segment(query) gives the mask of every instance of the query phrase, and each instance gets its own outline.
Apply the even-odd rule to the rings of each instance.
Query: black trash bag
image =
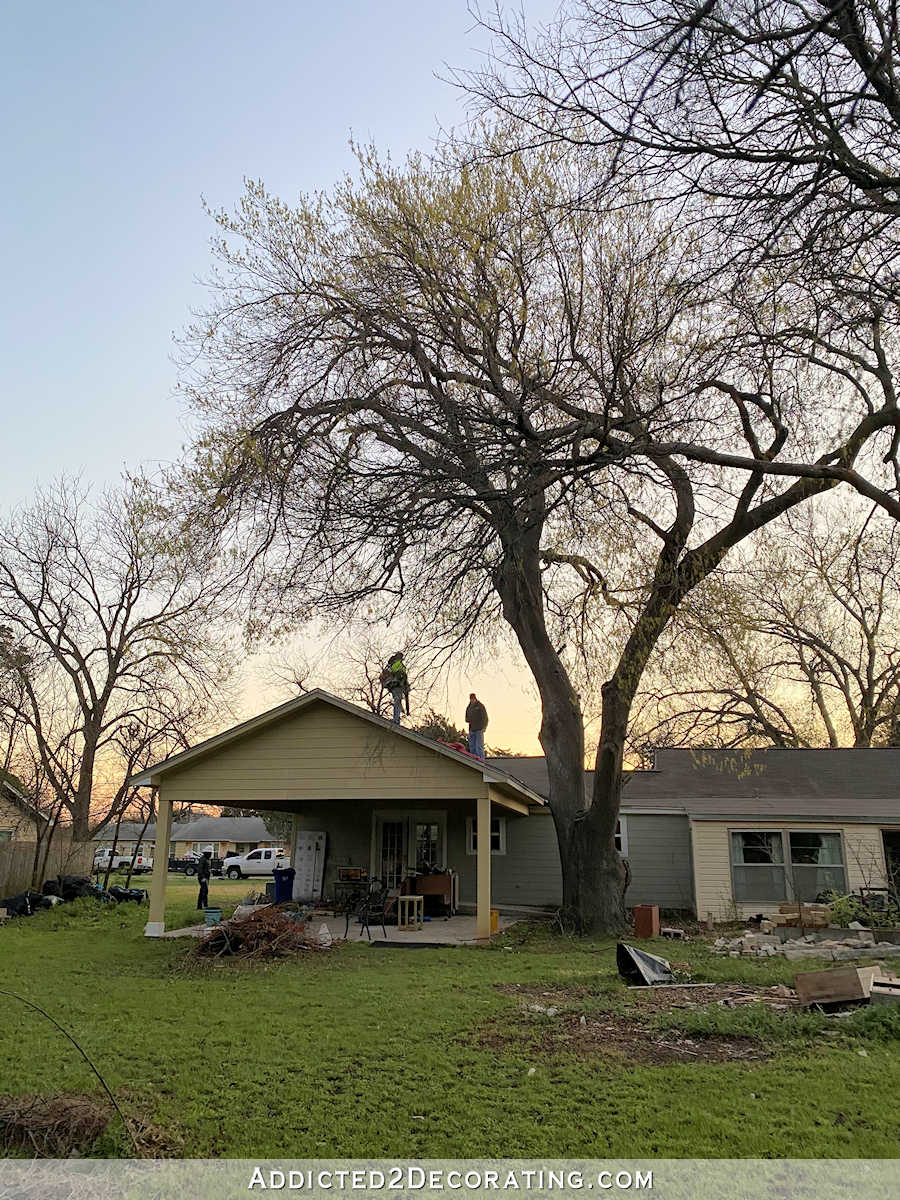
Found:
[[[44,881],[42,888],[43,895],[61,897],[61,888],[59,878],[55,879],[48,879]]]
[[[623,943],[617,943],[616,958],[618,971],[621,977],[630,983],[639,986],[650,986],[657,984],[674,983],[675,979],[669,963],[664,959]]]
[[[117,903],[131,902],[142,903],[147,899],[147,890],[138,888],[128,888],[118,885],[114,885],[109,888],[108,893]]]
[[[33,908],[27,891],[13,896],[0,900],[0,908],[5,908],[8,916],[31,916],[33,913]]]
[[[48,909],[54,906],[49,898],[45,896],[41,893],[29,890],[26,894],[31,905],[33,911]]]
[[[59,877],[60,895],[66,902],[79,898],[96,895],[97,889],[89,877],[68,875]]]

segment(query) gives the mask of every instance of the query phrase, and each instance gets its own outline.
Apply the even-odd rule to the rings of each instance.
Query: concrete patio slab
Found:
[[[438,918],[423,923],[422,930],[399,930],[396,926],[386,925],[386,933],[379,924],[370,926],[372,944],[381,946],[408,945],[424,947],[431,946],[478,945],[475,916],[458,915],[448,919]],[[324,926],[333,941],[344,940],[345,917],[314,913],[308,923],[311,930],[316,933]],[[200,938],[211,928],[202,923],[164,932],[160,936],[166,938]],[[368,938],[358,923],[351,921],[347,938],[349,942],[359,941],[368,942]],[[499,931],[503,931],[517,922],[513,919],[505,919],[501,916],[499,923]]]

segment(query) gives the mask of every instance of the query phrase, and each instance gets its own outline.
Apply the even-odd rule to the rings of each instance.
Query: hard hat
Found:
[[[214,848],[212,845],[208,845],[203,848],[203,853],[207,853],[212,854],[214,853]]]

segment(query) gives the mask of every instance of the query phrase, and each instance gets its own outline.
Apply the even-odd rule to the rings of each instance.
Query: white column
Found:
[[[476,935],[478,939],[489,939],[491,934],[490,910],[491,906],[491,807],[489,791],[486,785],[484,794],[477,799],[476,827],[477,831],[476,864]]]
[[[165,930],[165,904],[172,817],[172,803],[159,796],[158,805],[154,862],[150,895],[149,918],[145,926],[145,937],[160,937]]]

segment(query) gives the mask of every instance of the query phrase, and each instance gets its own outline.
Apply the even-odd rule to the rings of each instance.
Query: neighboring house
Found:
[[[0,769],[0,843],[15,841],[36,841],[36,824],[40,822],[46,825],[46,820],[27,800],[14,777]]]
[[[457,871],[461,904],[476,907],[480,937],[489,926],[489,906],[536,908],[557,906],[561,900],[561,873],[554,825],[547,803],[547,774],[543,757],[492,758],[483,763],[320,691],[314,690],[134,776],[134,785],[158,787],[161,835],[165,840],[173,807],[192,803],[293,812],[295,832],[325,832],[324,893],[330,895],[340,867],[358,867],[396,887],[408,871],[432,865]],[[900,750],[714,751],[660,750],[652,770],[626,772],[618,840],[633,874],[627,904],[653,903],[718,919],[774,910],[785,899],[811,899],[822,890],[885,886],[889,861],[900,854]],[[163,874],[158,879],[147,932],[161,932]],[[478,845],[478,815],[491,824],[489,843]],[[588,798],[593,777],[585,772],[585,791]]]
[[[96,851],[112,849],[114,840],[117,853],[133,853],[139,838],[144,834],[137,852],[143,855],[152,856],[155,840],[155,824],[151,821],[144,830],[144,821],[127,821],[123,820],[116,835],[115,821],[103,827],[94,834],[92,840],[96,845]]]
[[[243,854],[257,848],[282,848],[284,840],[269,832],[262,818],[255,817],[201,817],[187,823],[173,826],[171,845],[176,856],[180,857],[187,853],[198,853],[211,844],[215,856],[223,858],[230,854]]]
[[[258,847],[282,848],[282,840],[269,832],[261,817],[201,817],[187,822],[173,823],[170,841],[170,856],[181,857],[189,853],[198,853],[211,844],[215,856],[224,857],[229,854],[245,853]],[[122,820],[116,840],[117,849],[124,853],[133,852],[137,840],[143,835],[139,853],[150,856],[154,854],[156,827],[151,821],[144,830],[143,822]],[[114,823],[101,828],[93,837],[98,850],[112,848],[115,829]]]

